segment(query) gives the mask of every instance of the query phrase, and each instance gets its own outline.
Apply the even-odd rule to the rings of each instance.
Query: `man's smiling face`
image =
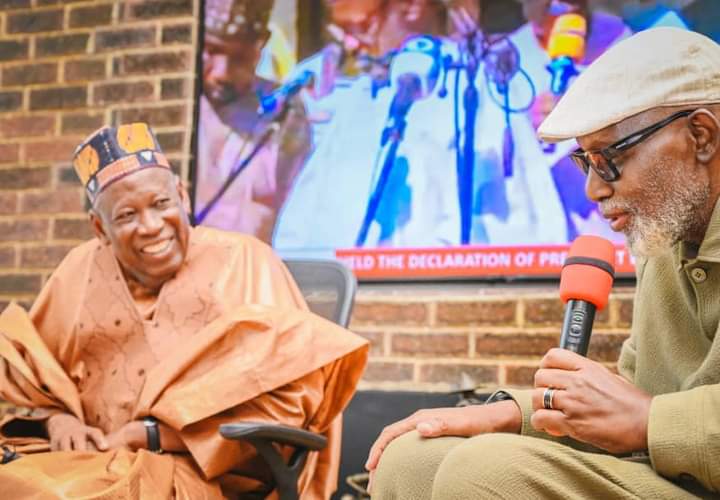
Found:
[[[146,168],[120,179],[109,186],[100,194],[91,213],[91,221],[96,234],[101,241],[110,245],[125,275],[148,288],[156,290],[175,275],[184,262],[187,252],[190,227],[188,217],[183,207],[185,194],[176,178],[169,170],[162,168]]]

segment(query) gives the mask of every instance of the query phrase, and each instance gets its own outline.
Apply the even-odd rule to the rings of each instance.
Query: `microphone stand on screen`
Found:
[[[479,94],[476,85],[476,79],[480,61],[477,55],[476,43],[479,35],[475,34],[468,39],[467,48],[464,55],[467,84],[463,94],[463,104],[465,113],[464,134],[465,139],[462,151],[462,161],[458,168],[458,185],[461,216],[461,245],[468,245],[470,241],[472,222],[473,183],[475,159],[475,145],[476,121],[479,104]]]
[[[396,159],[399,146],[403,139],[406,126],[406,116],[421,89],[422,83],[417,75],[408,74],[403,77],[399,83],[398,90],[392,101],[388,115],[388,124],[382,132],[381,145],[383,147],[390,143],[379,177],[369,201],[355,244],[357,248],[365,246],[371,224],[375,218]]]
[[[489,42],[479,30],[469,35],[457,61],[453,61],[451,56],[445,56],[443,62],[445,71],[439,97],[444,98],[447,94],[446,82],[450,71],[456,71],[454,94],[455,108],[455,140],[458,192],[461,220],[461,231],[460,240],[463,245],[469,244],[472,226],[476,125],[479,106],[479,92],[477,86],[477,76],[481,63],[483,67],[485,80],[488,87],[488,92],[494,103],[502,109],[504,114],[503,155],[503,171],[506,178],[513,176],[514,142],[511,120],[511,114],[528,111],[535,97],[536,91],[531,79],[520,66],[520,55],[514,44],[506,36]],[[510,82],[518,73],[522,74],[529,86],[531,95],[529,105],[517,108],[512,107],[510,103]],[[459,122],[459,73],[464,70],[467,83],[462,99],[465,119],[462,133]],[[491,88],[492,83],[503,101],[499,101]],[[464,136],[464,141],[461,146],[460,136]]]
[[[478,71],[485,49],[477,46],[483,44],[483,37],[481,31],[474,31],[465,37],[465,44],[461,46],[458,60],[454,61],[451,55],[443,56],[443,66],[444,72],[439,97],[444,99],[447,95],[447,79],[451,71],[455,71],[455,79],[453,100],[454,104],[455,142],[458,201],[460,209],[460,241],[462,245],[469,245],[472,226],[473,179],[474,175],[476,121],[479,105],[479,94],[476,84],[476,79]],[[465,118],[462,133],[459,122],[459,84],[461,71],[464,71],[466,78],[466,87],[464,91],[462,100]],[[464,135],[464,142],[461,146],[461,139]]]

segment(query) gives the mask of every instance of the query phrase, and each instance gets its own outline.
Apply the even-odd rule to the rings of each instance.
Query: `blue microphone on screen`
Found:
[[[259,103],[258,114],[262,116],[275,113],[282,110],[286,104],[292,97],[300,92],[304,88],[313,85],[315,76],[313,71],[305,70],[300,75],[281,86],[269,94],[264,96],[259,96]]]

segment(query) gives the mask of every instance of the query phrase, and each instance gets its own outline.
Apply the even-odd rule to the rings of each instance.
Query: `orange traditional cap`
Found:
[[[125,176],[142,169],[152,167],[166,168],[171,171],[171,166],[162,151],[150,127],[144,123],[134,123],[121,125],[116,128],[106,126],[93,133],[76,148],[73,157],[73,166],[91,201],[94,201],[98,194],[109,185]]]

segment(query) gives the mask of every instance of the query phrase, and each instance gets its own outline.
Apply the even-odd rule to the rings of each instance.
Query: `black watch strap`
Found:
[[[486,400],[485,404],[490,404],[508,400],[514,400],[514,398],[508,393],[502,390],[497,390]]]
[[[146,429],[147,437],[147,449],[152,452],[161,453],[163,452],[160,442],[160,434],[159,430],[158,421],[153,417],[149,416],[144,418],[144,424]]]

